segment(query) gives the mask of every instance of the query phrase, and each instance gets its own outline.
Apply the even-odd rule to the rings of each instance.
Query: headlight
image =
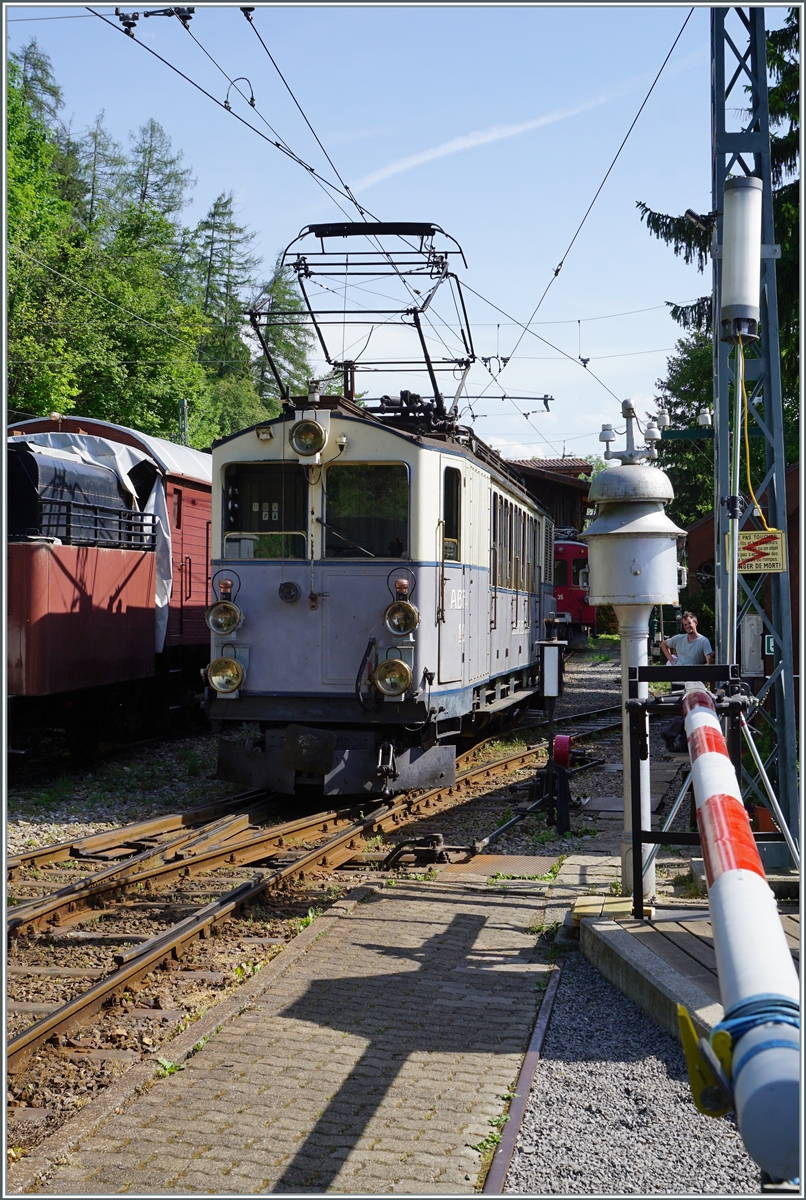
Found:
[[[400,696],[408,690],[412,681],[412,671],[406,663],[398,659],[387,659],[379,663],[373,674],[373,683],[382,694],[392,697]]]
[[[214,633],[223,634],[228,634],[239,628],[243,621],[243,613],[237,605],[231,601],[221,600],[207,607],[205,614],[205,619],[209,629]]]
[[[325,445],[326,435],[324,428],[317,422],[312,420],[303,420],[296,423],[292,428],[290,434],[290,442],[293,449],[302,456],[311,456],[320,452]]]
[[[207,669],[207,675],[209,683],[216,691],[223,693],[230,693],[236,691],[243,683],[245,676],[244,668],[236,659],[229,657],[220,657],[212,662]]]
[[[419,623],[419,612],[409,601],[398,600],[389,605],[384,614],[384,624],[391,633],[397,635],[405,635],[411,633]]]

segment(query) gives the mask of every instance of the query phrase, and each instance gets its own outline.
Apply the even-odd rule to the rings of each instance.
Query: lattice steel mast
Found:
[[[728,530],[732,505],[730,479],[732,430],[731,395],[734,385],[735,348],[720,339],[721,255],[725,180],[733,173],[756,176],[762,181],[762,247],[759,340],[745,347],[749,433],[764,440],[764,476],[755,490],[761,504],[765,502],[769,527],[786,532],[785,456],[775,262],[781,251],[774,244],[772,186],[764,8],[712,8],[711,13],[712,81],[712,208],[716,216],[712,246],[714,358],[716,643],[719,662],[730,661]],[[755,576],[738,576],[737,620],[749,612],[759,613],[773,644],[773,670],[758,694],[769,703],[761,712],[771,735],[766,765],[779,794],[782,811],[794,836],[798,838],[799,818],[794,676],[789,570]],[[771,844],[764,847],[764,860],[770,867],[790,864],[786,848]],[[737,518],[740,529],[757,527],[751,503]],[[728,132],[726,115],[741,110],[740,128]],[[761,793],[753,780],[745,774],[744,787],[762,802]],[[732,12],[738,17],[727,31],[725,22]],[[765,590],[770,595],[769,614],[764,611]]]

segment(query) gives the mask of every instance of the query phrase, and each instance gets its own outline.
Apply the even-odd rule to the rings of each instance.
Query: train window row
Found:
[[[568,570],[569,564],[567,559],[563,558],[556,558],[554,561],[554,581],[557,586],[564,586],[568,585]],[[571,560],[571,584],[576,587],[581,586],[580,581],[580,573],[587,568],[588,564],[585,558],[576,557]]]
[[[539,582],[540,550],[540,528],[537,519],[517,504],[494,490],[491,497],[491,581],[495,586],[530,592],[536,590]]]
[[[322,522],[325,532],[325,555],[330,558],[395,558],[408,557],[409,489],[407,464],[335,464],[327,469],[325,479],[326,515]],[[230,464],[225,475],[224,553],[227,558],[303,559],[307,558],[308,488],[305,474],[296,463]]]

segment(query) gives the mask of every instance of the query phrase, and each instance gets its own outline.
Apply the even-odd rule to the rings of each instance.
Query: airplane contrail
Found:
[[[377,183],[428,162],[461,152],[465,150],[507,139],[579,114],[607,102],[612,96],[603,95],[571,108],[565,109],[517,124],[497,125],[458,136],[439,145],[395,161],[363,177],[350,186],[353,192],[362,191]]]
[[[429,162],[480,146],[511,138],[541,127],[575,116],[630,93],[649,76],[643,74],[623,82],[620,86],[601,93],[573,107],[564,109],[517,124],[500,124],[458,136],[431,148],[397,160],[364,176],[350,186],[354,193],[365,190],[375,184]],[[682,73],[701,60],[703,52],[699,49],[665,72],[668,77]]]

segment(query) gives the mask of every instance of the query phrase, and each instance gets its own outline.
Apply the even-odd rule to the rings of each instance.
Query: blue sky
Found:
[[[360,201],[380,219],[434,221],[460,241],[469,265],[461,280],[521,322],[529,319],[690,9],[677,6],[424,6],[258,5],[253,20],[324,146]],[[686,302],[710,291],[710,275],[702,276],[645,233],[634,206],[638,200],[668,213],[710,209],[709,8],[694,13],[587,221],[536,316],[533,330],[570,356],[571,361],[530,334],[524,337],[496,384],[480,362],[467,380],[470,394],[487,393],[474,406],[478,434],[510,457],[599,453],[598,431],[603,421],[618,423],[618,401],[589,374],[592,369],[618,398],[631,397],[648,410],[680,330],[669,318],[664,301]],[[152,116],[162,124],[198,180],[184,220],[198,221],[221,190],[232,190],[241,221],[257,233],[256,246],[268,265],[305,224],[343,217],[307,172],[244,127],[130,39],[77,6],[6,6],[7,45],[17,50],[33,35],[49,55],[66,100],[62,114],[80,132],[103,110],[106,125],[119,141]],[[331,169],[238,5],[197,5],[189,30],[231,78],[247,76],[261,114],[301,158],[332,179]],[[135,39],[152,48],[223,102],[228,82],[175,18],[140,18]],[[469,292],[466,297],[478,355],[510,355],[521,331]],[[514,405],[534,414],[538,406],[521,398],[546,394],[556,398],[550,412],[523,417]],[[270,134],[250,107],[232,91],[232,108]],[[769,10],[768,23],[780,24],[785,9]],[[113,6],[92,6],[117,24]],[[499,399],[503,387],[516,403]],[[588,372],[576,359],[589,357]]]

